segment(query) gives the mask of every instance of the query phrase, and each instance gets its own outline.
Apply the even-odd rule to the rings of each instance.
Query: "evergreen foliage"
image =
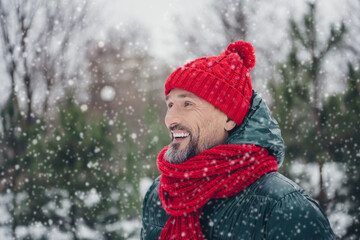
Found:
[[[339,204],[349,203],[349,209],[345,210],[351,215],[354,223],[348,231],[348,236],[359,236],[358,206],[359,190],[354,181],[359,181],[359,162],[358,158],[360,142],[358,126],[360,126],[359,114],[360,98],[359,71],[355,70],[353,66],[349,63],[346,84],[346,91],[326,97],[322,87],[329,83],[322,73],[326,58],[335,49],[343,43],[346,30],[343,22],[338,29],[332,25],[329,32],[329,36],[325,44],[321,44],[317,37],[318,33],[316,22],[316,4],[309,4],[309,12],[304,15],[302,25],[291,19],[290,28],[292,46],[285,62],[279,66],[279,79],[273,79],[269,84],[274,102],[273,112],[280,125],[286,146],[286,160],[282,171],[287,175],[292,173],[288,170],[295,161],[319,165],[319,193],[312,193],[329,215],[339,210]],[[336,190],[334,197],[327,194],[327,187],[324,181],[323,165],[334,162],[345,169],[347,177],[341,184],[347,191]],[[306,55],[306,59],[299,57],[299,52]],[[354,196],[349,200],[348,195]]]

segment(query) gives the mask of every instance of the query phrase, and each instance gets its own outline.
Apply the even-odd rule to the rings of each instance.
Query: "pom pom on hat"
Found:
[[[178,88],[186,90],[193,93],[198,96],[207,101],[222,111],[239,125],[249,111],[252,94],[252,85],[250,75],[250,71],[255,65],[255,59],[254,48],[250,43],[242,41],[238,41],[230,43],[226,50],[218,56],[207,57],[203,57],[190,62],[172,72],[165,83],[165,95],[168,95],[171,89]]]
[[[227,54],[234,53],[232,52],[236,53],[243,59],[245,67],[248,68],[249,72],[254,67],[256,62],[255,59],[255,51],[253,47],[250,43],[240,40],[229,44],[226,51],[224,52]]]

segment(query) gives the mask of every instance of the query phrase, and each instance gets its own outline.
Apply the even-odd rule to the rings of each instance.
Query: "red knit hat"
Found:
[[[193,93],[212,104],[223,112],[239,125],[243,120],[247,113],[250,107],[250,102],[252,95],[252,88],[250,72],[255,65],[255,59],[254,48],[250,43],[242,41],[237,41],[229,44],[228,48],[217,57],[213,56],[200,58],[188,63],[172,72],[165,84],[165,95],[167,96],[172,89],[177,88],[183,89]]]

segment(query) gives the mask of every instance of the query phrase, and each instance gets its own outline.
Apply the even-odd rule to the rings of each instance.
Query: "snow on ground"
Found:
[[[320,190],[319,185],[319,180],[320,176],[319,171],[319,165],[316,163],[311,163],[305,164],[299,161],[295,161],[292,165],[290,171],[296,178],[291,180],[293,180],[303,188],[312,196],[318,195]],[[327,194],[330,199],[335,196],[335,191],[342,190],[339,188],[343,185],[343,181],[346,180],[345,169],[340,165],[336,163],[325,163],[323,170],[323,178]],[[352,221],[351,217],[346,213],[348,207],[343,204],[340,204],[335,212],[327,216],[332,228],[336,235],[343,236],[346,232],[346,228],[351,225]]]
[[[153,182],[154,180],[150,179],[152,178],[145,177],[140,179],[140,193],[143,199],[147,191]]]

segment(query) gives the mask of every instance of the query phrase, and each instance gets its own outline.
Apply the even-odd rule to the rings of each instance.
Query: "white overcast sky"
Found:
[[[162,57],[166,57],[170,55],[169,52],[173,51],[176,46],[173,44],[176,39],[176,30],[174,27],[173,18],[175,14],[185,18],[193,18],[207,13],[206,11],[209,7],[210,0],[181,0],[102,0],[96,0],[95,5],[102,4],[103,9],[101,14],[104,16],[104,21],[108,27],[113,27],[120,24],[127,24],[133,21],[135,21],[143,25],[149,32],[153,49],[149,49]],[[106,32],[103,32],[105,37]]]
[[[175,58],[174,53],[181,51],[185,47],[177,40],[178,32],[173,19],[176,14],[182,20],[190,22],[194,19],[208,19],[212,13],[210,7],[212,0],[90,0],[93,7],[94,15],[93,23],[101,19],[101,24],[95,27],[93,37],[101,40],[106,38],[109,29],[114,28],[122,24],[127,25],[135,21],[142,25],[148,31],[151,45],[149,50],[157,56],[164,59],[170,63],[174,63]],[[288,18],[293,17],[296,19],[300,19],[306,10],[306,0],[300,0],[288,1],[286,0],[275,0],[271,1],[262,1],[256,7],[257,14],[253,26],[259,34],[253,39],[247,39],[255,45],[271,45],[271,41],[279,43],[281,41],[280,34],[273,31],[277,28],[282,29],[288,24]],[[317,0],[318,11],[319,24],[325,24],[319,28],[324,29],[326,35],[328,32],[328,24],[332,22],[339,22],[344,19],[347,26],[351,26],[351,22],[346,22],[346,6],[345,2],[356,2],[356,0],[346,0],[342,1],[332,0]],[[0,103],[6,99],[6,94],[1,94],[8,91],[9,86],[8,77],[0,78]],[[266,18],[276,13],[276,19],[279,24],[272,29],[267,26]],[[243,0],[249,4],[253,4],[259,1],[255,0]],[[0,73],[4,73],[5,69],[3,64],[0,68]],[[329,72],[333,67],[333,63],[329,63]],[[189,24],[188,28],[195,28],[196,26]],[[211,29],[214,26],[206,26]],[[4,61],[0,59],[0,65]],[[287,34],[283,29],[283,34]],[[261,67],[260,60],[258,66]]]
[[[170,51],[177,47],[172,44],[176,37],[176,30],[173,20],[174,15],[178,15],[183,19],[187,19],[204,18],[211,15],[210,4],[214,1],[208,0],[94,0],[94,4],[99,11],[99,14],[104,17],[103,23],[105,23],[103,35],[105,36],[107,27],[119,24],[128,24],[132,19],[144,25],[149,31],[152,42],[152,50],[164,57],[167,57]],[[258,10],[264,14],[259,14],[259,20],[258,27],[264,20],[260,17],[268,12],[274,13],[274,7],[281,24],[287,24],[287,19],[292,16],[300,18],[306,9],[306,1],[302,0],[287,1],[285,0],[274,0],[270,2],[263,1]],[[323,23],[338,22],[344,17],[346,11],[344,1],[328,0],[317,0],[320,17]],[[257,1],[243,0],[249,3]]]

